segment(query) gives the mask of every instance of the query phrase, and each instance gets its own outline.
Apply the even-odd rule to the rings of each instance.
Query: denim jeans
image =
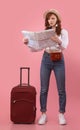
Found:
[[[47,110],[47,99],[49,87],[49,84],[51,72],[53,70],[55,75],[57,86],[58,93],[59,97],[59,112],[64,113],[65,111],[66,102],[66,98],[65,83],[65,68],[64,57],[62,53],[62,59],[59,61],[52,61],[50,58],[50,57],[49,53],[45,52],[44,53],[42,59],[40,71],[40,79],[41,83],[40,98],[41,112],[46,112]]]

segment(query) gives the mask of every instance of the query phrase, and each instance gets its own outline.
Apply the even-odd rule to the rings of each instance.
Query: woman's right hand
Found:
[[[28,44],[29,41],[28,38],[24,38],[23,40],[24,44]]]

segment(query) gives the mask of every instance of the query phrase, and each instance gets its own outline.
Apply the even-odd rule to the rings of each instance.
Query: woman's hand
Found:
[[[55,35],[51,37],[51,40],[54,41],[54,42],[59,44],[60,46],[62,42],[61,41],[58,37],[59,36]]]
[[[23,39],[24,44],[28,44],[29,40],[26,38]]]

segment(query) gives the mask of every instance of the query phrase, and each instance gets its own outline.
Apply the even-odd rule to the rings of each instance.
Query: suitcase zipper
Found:
[[[29,102],[33,104],[33,102],[27,99],[21,99],[19,100],[13,100],[13,104],[14,103],[22,101]]]
[[[27,100],[24,99],[20,99],[22,100],[13,100],[13,104],[15,104],[17,102],[23,101],[28,102],[34,104],[32,101],[25,99]],[[33,104],[33,110],[36,111],[36,108]]]

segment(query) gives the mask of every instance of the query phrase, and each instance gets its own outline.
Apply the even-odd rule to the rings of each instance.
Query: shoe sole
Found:
[[[48,122],[47,121],[46,119],[45,123],[41,124],[43,123],[38,123],[38,125],[44,125]]]
[[[58,123],[61,125],[67,125],[66,121],[65,123]]]

